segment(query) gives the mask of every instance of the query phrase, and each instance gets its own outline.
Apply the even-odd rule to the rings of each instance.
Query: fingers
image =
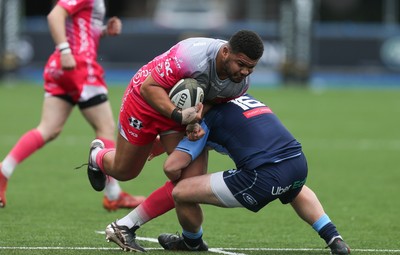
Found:
[[[122,28],[122,24],[121,20],[117,17],[113,17],[109,19],[107,23],[107,34],[111,36],[118,35],[121,33]]]
[[[67,70],[71,70],[75,68],[76,67],[76,63],[75,59],[72,54],[61,54],[61,60],[60,58],[62,69]]]
[[[199,123],[190,123],[192,124],[188,124],[186,128],[186,132],[190,132],[188,133],[195,132],[199,132],[197,131],[201,128],[200,127]]]
[[[190,141],[194,141],[198,140],[204,136],[205,134],[205,132],[199,123],[194,123],[187,125],[186,130],[186,134],[188,138]]]

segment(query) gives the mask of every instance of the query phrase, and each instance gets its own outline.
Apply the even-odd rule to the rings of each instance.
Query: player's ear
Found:
[[[228,56],[230,52],[230,49],[228,44],[224,44],[226,45],[222,46],[222,52],[221,50],[223,59],[224,61]]]

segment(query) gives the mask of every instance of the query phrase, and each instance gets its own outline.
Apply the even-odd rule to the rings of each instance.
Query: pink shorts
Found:
[[[94,60],[81,55],[74,56],[77,64],[76,68],[72,70],[61,70],[60,57],[59,53],[53,53],[50,57],[45,66],[43,75],[44,81],[44,88],[47,96],[61,96],[61,95],[70,97],[74,103],[84,102],[98,95],[108,93],[106,85],[103,77],[104,71],[102,67]]]
[[[162,115],[149,105],[144,100],[141,96],[136,94],[131,88],[131,85],[129,85],[124,95],[120,111],[118,128],[121,135],[132,144],[139,145],[144,145],[154,141],[154,140],[158,134],[163,135],[172,132],[183,132],[186,128],[169,118]]]

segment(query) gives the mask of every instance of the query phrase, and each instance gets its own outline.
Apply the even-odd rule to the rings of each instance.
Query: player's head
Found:
[[[259,35],[252,31],[248,30],[241,30],[232,35],[232,36],[229,40],[229,45],[233,54],[242,53],[246,55],[248,57],[253,60],[257,60],[260,59],[263,54],[264,48],[263,42]]]
[[[228,78],[232,81],[236,83],[242,82],[246,77],[252,73],[263,53],[264,49],[263,43],[261,39],[255,32],[247,30],[240,30],[233,35],[228,42],[222,48],[220,52],[220,59],[222,60],[217,62],[217,68],[218,76],[222,79]]]

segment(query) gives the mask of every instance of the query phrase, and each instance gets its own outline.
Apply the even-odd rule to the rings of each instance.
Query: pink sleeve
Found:
[[[190,77],[188,73],[186,75],[184,65],[184,61],[176,56],[177,48],[179,47],[175,46],[171,50],[166,53],[161,55],[154,60],[155,62],[154,64],[155,66],[151,74],[154,80],[164,88],[168,91],[177,83],[180,79]]]
[[[58,5],[62,7],[71,15],[72,15],[80,10],[85,7],[89,5],[94,0],[73,0],[75,1],[67,0],[59,0],[57,4]]]

